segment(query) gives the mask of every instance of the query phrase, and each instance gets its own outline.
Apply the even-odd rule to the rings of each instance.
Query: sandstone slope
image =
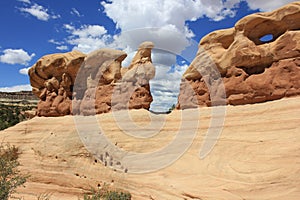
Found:
[[[122,130],[116,124],[112,113],[101,114],[98,118],[104,134],[119,147],[123,149],[140,152],[148,152],[163,147],[172,140],[182,123],[193,123],[200,120],[197,135],[188,151],[173,164],[159,171],[143,174],[134,174],[116,171],[95,160],[85,148],[80,140],[74,124],[74,116],[69,116],[49,118],[37,117],[0,132],[0,140],[13,144],[20,148],[21,172],[31,174],[25,188],[19,188],[20,195],[26,200],[36,199],[37,194],[50,193],[55,200],[77,200],[79,196],[91,186],[96,187],[106,183],[115,187],[130,191],[135,199],[177,200],[175,199],[228,200],[254,199],[259,200],[298,200],[300,196],[300,150],[299,146],[300,136],[299,122],[300,118],[300,97],[283,99],[266,103],[240,106],[227,106],[224,128],[221,136],[211,153],[203,160],[198,159],[199,152],[211,119],[211,107],[201,108],[198,117],[191,117],[181,123],[181,115],[183,111],[177,110],[168,115],[158,115],[153,118],[154,125],[161,122],[166,116],[166,122],[159,133],[149,139],[137,139],[124,134]],[[137,125],[145,128],[150,122],[150,113],[145,110],[130,110],[130,115]],[[187,135],[191,129],[187,125],[183,130]]]

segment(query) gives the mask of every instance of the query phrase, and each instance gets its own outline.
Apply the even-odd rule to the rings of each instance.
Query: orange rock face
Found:
[[[200,41],[198,53],[193,61],[183,76],[181,86],[177,107],[183,109],[196,107],[200,105],[208,106],[222,104],[229,104],[236,105],[263,102],[300,94],[300,3],[296,2],[287,5],[279,9],[272,12],[253,14],[246,17],[237,22],[234,28],[212,32],[206,36]],[[267,35],[271,38],[267,41],[263,41],[262,37]],[[225,101],[218,101],[221,99]]]
[[[30,80],[34,94],[40,98],[37,114],[40,116],[62,116],[72,114],[90,115],[104,113],[108,112],[113,109],[117,110],[124,109],[149,109],[152,98],[150,91],[149,80],[153,78],[155,74],[155,70],[151,60],[151,50],[154,44],[150,42],[143,42],[140,46],[131,64],[128,68],[122,68],[121,64],[127,55],[124,51],[109,49],[100,49],[86,55],[76,51],[63,54],[55,54],[42,57],[29,71]]]
[[[60,116],[67,115],[71,113],[72,96],[72,92],[77,73],[86,55],[82,53],[77,51],[67,53],[63,54],[57,54],[47,55],[38,60],[36,64],[32,66],[29,70],[30,82],[33,89],[33,93],[41,100],[38,104],[38,108],[37,113],[40,116]]]

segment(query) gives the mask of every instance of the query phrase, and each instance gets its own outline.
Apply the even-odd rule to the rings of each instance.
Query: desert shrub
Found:
[[[17,187],[24,185],[26,181],[27,176],[20,175],[19,170],[16,168],[19,166],[19,162],[17,161],[19,153],[18,154],[18,150],[19,149],[14,146],[0,144],[0,199],[2,200],[6,200],[14,193],[15,193]]]
[[[169,108],[169,112],[171,112],[176,108],[175,104],[174,104]]]
[[[31,106],[17,106],[0,104],[0,130],[2,130],[15,125],[16,124],[24,120],[26,120],[26,116],[24,115],[24,111],[29,110],[31,110],[35,107]]]
[[[130,193],[118,192],[114,191],[110,191],[110,193],[109,191],[105,197],[106,200],[131,200],[131,195]]]
[[[131,200],[131,194],[127,192],[109,191],[107,187],[104,187],[104,188],[96,190],[95,189],[91,189],[91,191],[87,194],[84,195],[84,200]]]

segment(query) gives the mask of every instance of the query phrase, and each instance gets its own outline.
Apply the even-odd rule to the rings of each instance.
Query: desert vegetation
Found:
[[[14,105],[0,104],[0,130],[3,130],[16,124],[22,121],[27,119],[27,116],[25,115],[25,111],[30,110],[31,110],[36,107],[32,105]]]
[[[2,200],[6,200],[10,198],[15,193],[17,188],[25,184],[27,176],[20,174],[20,171],[17,169],[20,164],[19,163],[17,159],[18,159],[19,151],[15,146],[1,144],[0,147],[0,199]]]
[[[84,200],[131,200],[131,194],[127,192],[121,191],[109,190],[109,188],[105,186],[103,188],[99,189],[91,189],[90,193],[84,195]]]

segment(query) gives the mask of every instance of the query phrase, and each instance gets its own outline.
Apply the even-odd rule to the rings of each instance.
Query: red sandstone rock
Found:
[[[236,23],[234,28],[212,32],[206,36],[200,41],[198,53],[196,57],[187,70],[183,75],[177,108],[191,108],[203,105],[207,106],[224,104],[241,105],[239,104],[257,103],[300,94],[300,2],[294,2],[272,12],[253,14],[245,17]],[[267,34],[273,34],[273,40],[266,42],[260,41],[260,38]]]
[[[36,64],[32,66],[29,70],[30,81],[33,91],[36,96],[40,98],[40,102],[38,104],[37,115],[42,116],[61,116],[70,114],[71,112],[72,86],[73,87],[77,73],[86,55],[77,51],[73,51],[68,53],[47,55],[38,60]]]
[[[40,116],[62,116],[72,114],[78,114],[89,115],[105,113],[111,111],[113,106],[115,110],[124,109],[149,109],[152,98],[150,91],[149,80],[153,78],[155,74],[155,70],[151,60],[151,50],[154,44],[150,42],[143,42],[140,46],[130,66],[122,69],[121,63],[126,58],[127,54],[123,51],[110,49],[99,49],[87,55],[87,56],[77,51],[61,54],[53,54],[42,57],[29,71],[30,79],[34,94],[40,98],[38,105],[37,114]]]
[[[100,49],[88,55],[83,64],[83,71],[79,71],[79,75],[78,79],[83,79],[79,81],[80,86],[84,85],[86,79],[86,87],[84,92],[75,90],[76,93],[84,93],[83,97],[78,96],[75,101],[73,112],[78,114],[89,115],[106,113],[112,110],[131,109],[149,109],[152,101],[152,97],[150,91],[149,80],[153,78],[155,74],[155,70],[151,60],[151,50],[153,47],[153,43],[149,42],[143,42],[140,46],[130,66],[122,69],[121,63],[127,55],[123,51],[116,50]],[[80,103],[77,102],[79,98]]]

